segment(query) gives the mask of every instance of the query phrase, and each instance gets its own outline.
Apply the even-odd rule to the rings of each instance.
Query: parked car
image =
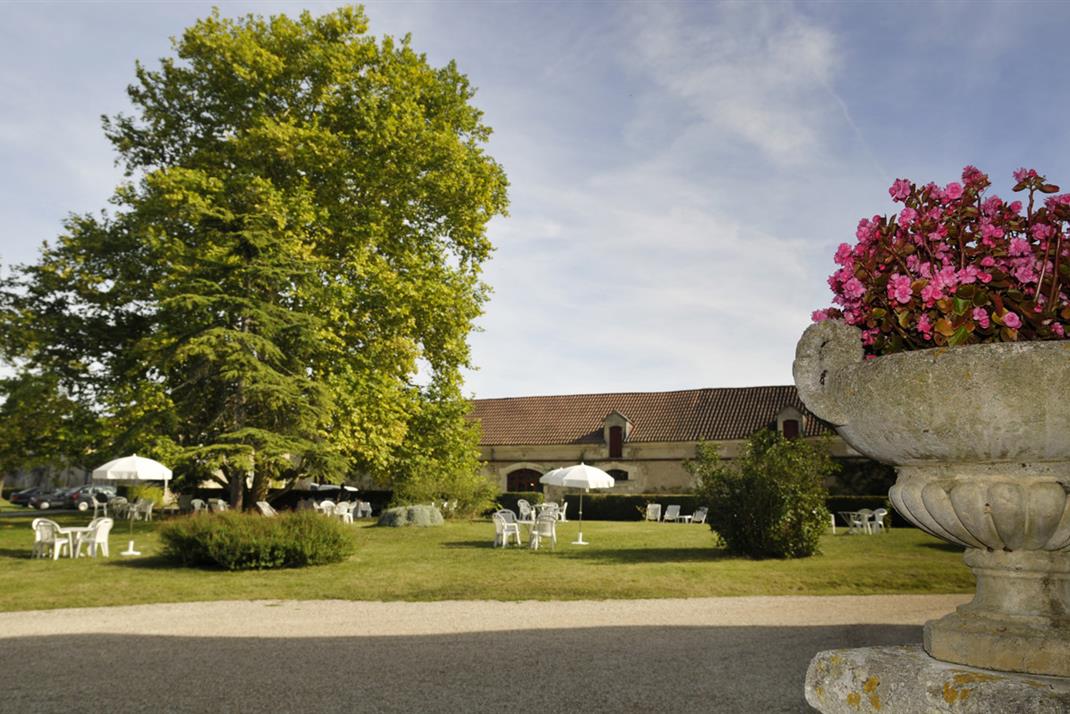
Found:
[[[68,497],[70,493],[77,487],[47,491],[36,495],[29,500],[28,505],[39,510],[57,509],[61,509],[70,507]]]
[[[115,486],[101,485],[86,485],[74,489],[68,496],[68,507],[73,508],[83,512],[92,508],[94,497],[99,494],[103,500],[109,500],[117,495]]]
[[[30,499],[52,489],[43,487],[33,487],[21,490],[9,496],[8,500],[12,505],[28,506]]]

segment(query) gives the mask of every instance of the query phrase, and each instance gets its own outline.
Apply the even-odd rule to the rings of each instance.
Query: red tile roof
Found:
[[[615,410],[627,417],[633,425],[627,442],[713,441],[743,439],[774,421],[778,412],[786,406],[796,407],[804,416],[801,432],[804,437],[832,432],[830,428],[807,411],[799,398],[795,387],[790,385],[740,388],[712,388],[667,392],[621,393],[519,397],[475,400],[469,417],[482,423],[481,445],[521,445],[601,443],[604,418]]]

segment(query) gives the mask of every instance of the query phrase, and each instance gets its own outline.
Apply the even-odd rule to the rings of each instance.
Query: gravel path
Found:
[[[540,712],[648,712],[692,708],[720,712],[807,712],[801,691],[806,667],[813,654],[825,648],[920,642],[920,624],[970,599],[967,595],[848,597],[758,597],[667,600],[388,603],[336,601],[236,601],[0,613],[0,669],[5,684],[0,699],[0,712],[160,711],[295,712],[500,712],[532,706]]]

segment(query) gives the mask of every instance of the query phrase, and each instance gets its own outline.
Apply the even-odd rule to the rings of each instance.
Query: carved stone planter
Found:
[[[1070,417],[1070,342],[1004,343],[913,351],[864,361],[859,331],[838,321],[827,321],[810,326],[798,344],[793,374],[802,399],[811,412],[833,424],[844,439],[863,454],[898,467],[898,478],[889,495],[899,513],[930,534],[967,548],[965,560],[978,580],[975,598],[952,614],[925,624],[924,649],[937,659],[997,670],[1070,676]]]

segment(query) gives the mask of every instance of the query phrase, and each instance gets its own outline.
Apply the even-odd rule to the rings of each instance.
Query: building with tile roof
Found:
[[[737,388],[712,388],[665,392],[643,392],[519,397],[474,400],[470,417],[482,426],[481,448],[485,474],[507,491],[541,490],[538,477],[554,467],[586,462],[611,473],[618,480],[613,492],[628,493],[690,490],[693,481],[683,462],[695,456],[699,442],[717,442],[722,457],[733,458],[751,435],[760,429],[776,429],[791,438],[815,439],[829,436],[833,455],[843,457],[860,456],[836,435],[831,427],[807,411],[793,385]]]

